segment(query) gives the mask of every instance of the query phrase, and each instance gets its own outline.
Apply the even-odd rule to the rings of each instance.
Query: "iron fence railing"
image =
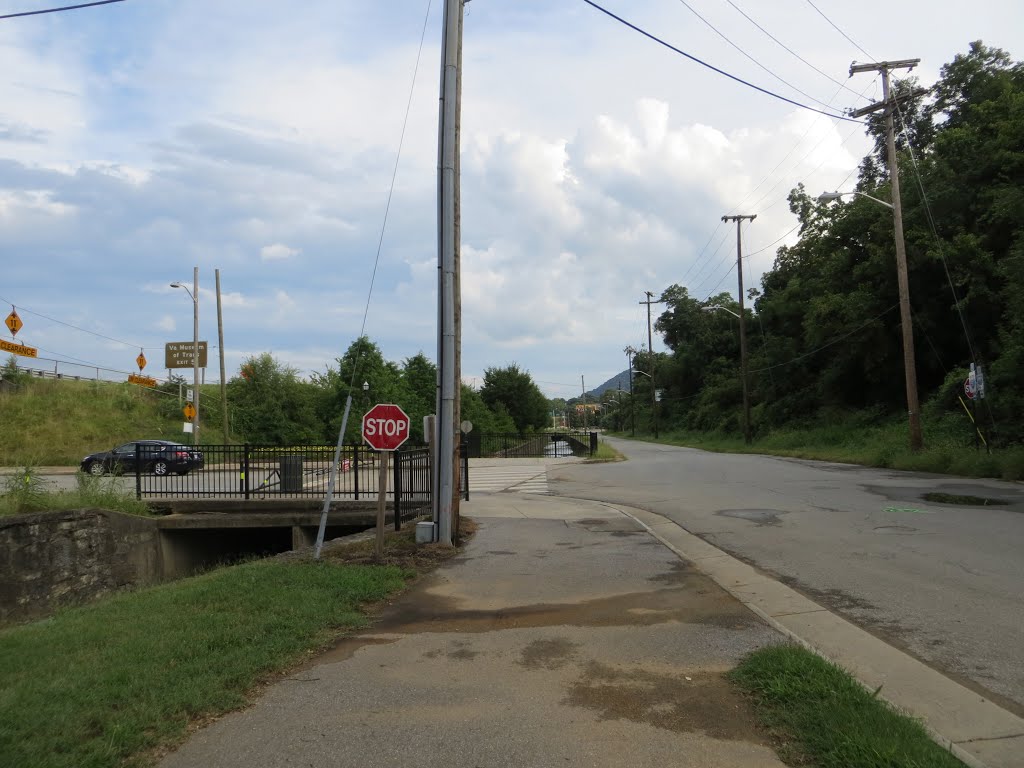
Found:
[[[591,456],[597,449],[597,433],[582,431],[551,432],[518,434],[514,433],[480,433],[470,432],[465,437],[466,454],[472,458],[548,458],[572,456]]]
[[[134,468],[137,498],[164,498],[318,499],[327,492],[336,446],[201,445],[197,446],[179,446],[180,450],[154,461],[137,461]],[[391,499],[397,492],[400,504],[420,506],[430,503],[430,458],[428,449],[420,447],[395,451],[386,492]],[[364,445],[345,445],[343,449],[334,491],[335,499],[371,500],[377,496],[379,481],[379,453]],[[140,445],[136,453],[142,456]]]

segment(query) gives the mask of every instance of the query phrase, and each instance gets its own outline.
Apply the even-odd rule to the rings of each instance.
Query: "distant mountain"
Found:
[[[595,399],[600,399],[600,397],[606,390],[620,390],[629,391],[629,370],[627,369],[587,392],[588,397]]]

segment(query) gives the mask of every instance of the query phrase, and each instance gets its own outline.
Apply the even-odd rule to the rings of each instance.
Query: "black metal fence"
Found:
[[[596,452],[597,444],[597,432],[564,431],[526,434],[504,433],[482,433],[470,432],[465,437],[466,454],[472,458],[545,458],[575,456],[579,457],[590,456]]]
[[[137,498],[214,498],[283,499],[323,498],[328,488],[336,446],[201,445],[188,448],[187,454],[161,466],[148,466],[140,460],[134,468]],[[430,456],[427,447],[415,447],[394,452],[386,492],[400,504],[422,506],[430,503]],[[340,499],[371,500],[378,495],[380,454],[364,445],[345,445],[342,450],[333,496]]]

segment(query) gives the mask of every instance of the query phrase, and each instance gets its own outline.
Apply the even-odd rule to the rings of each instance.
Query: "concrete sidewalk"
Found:
[[[201,731],[160,764],[166,768],[204,766],[251,768],[286,766],[436,766],[444,768],[514,766],[703,766],[777,768],[783,766],[754,726],[749,705],[721,676],[747,652],[784,638],[707,577],[699,573],[636,520],[605,504],[541,496],[483,494],[463,505],[463,513],[479,522],[479,531],[461,555],[412,588],[384,612],[371,629],[350,638],[303,669],[268,689],[251,708],[228,716]]]
[[[495,492],[476,496],[462,510],[481,525],[465,552],[404,594],[368,629],[270,689],[248,710],[228,716],[200,732],[161,764],[167,768],[199,766],[442,766],[446,768],[512,766],[782,766],[753,724],[750,706],[721,678],[746,652],[790,637],[840,664],[873,691],[926,724],[936,738],[972,768],[1024,768],[1024,720],[834,614],[785,585],[717,549],[660,515],[628,507],[557,497]]]

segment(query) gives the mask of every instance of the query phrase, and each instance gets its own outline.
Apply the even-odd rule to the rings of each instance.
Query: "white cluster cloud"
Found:
[[[273,1],[182,2],[121,13],[108,7],[0,28],[0,253],[5,269],[0,298],[128,342],[123,346],[34,320],[24,333],[54,354],[128,370],[139,346],[155,349],[192,322],[186,297],[165,287],[200,267],[202,336],[215,338],[213,268],[221,269],[229,370],[250,354],[269,351],[302,370],[323,370],[363,329],[393,360],[435,350],[438,7],[432,12],[386,224],[381,234],[425,6],[410,1],[373,5],[313,0],[299,14]],[[759,214],[743,235],[755,277],[772,264],[775,247],[795,225],[784,198],[800,180],[813,192],[843,185],[868,147],[861,128],[780,104],[697,67],[585,8],[542,3],[473,5],[467,14],[462,139],[462,211],[463,371],[468,379],[514,360],[532,372],[550,394],[573,395],[581,371],[594,384],[623,368],[622,347],[646,337],[643,294],[682,282],[698,297],[734,288],[734,232],[719,222],[726,212]],[[747,63],[712,40],[685,10],[643,0],[616,9],[700,54],[756,80]],[[715,19],[772,67],[821,93],[821,81],[720,9]],[[792,9],[757,11],[767,24],[799,42],[804,29],[824,36],[819,21]],[[804,54],[839,76],[854,54],[804,37]],[[1002,0],[987,24],[1007,30],[1023,11]],[[858,13],[856,35],[869,42],[891,43]],[[932,28],[927,38],[899,39],[901,50],[949,39]],[[967,46],[965,40],[940,52],[945,61]]]

